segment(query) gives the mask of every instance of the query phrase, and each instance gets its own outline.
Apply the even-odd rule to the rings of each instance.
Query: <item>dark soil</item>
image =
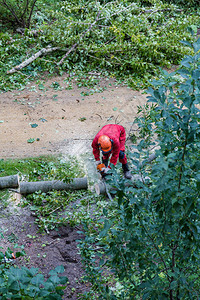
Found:
[[[49,271],[60,265],[64,265],[65,271],[62,275],[68,277],[69,282],[66,287],[63,299],[79,299],[79,295],[90,287],[81,281],[84,271],[81,263],[81,259],[77,248],[78,240],[82,238],[77,232],[81,228],[67,226],[59,228],[50,232],[49,234],[38,232],[38,228],[35,223],[35,219],[27,208],[23,208],[15,207],[14,211],[11,211],[9,207],[8,208],[0,211],[0,217],[1,229],[5,238],[0,240],[0,246],[4,247],[4,251],[9,247],[13,250],[14,254],[20,249],[13,249],[14,244],[23,245],[26,255],[15,259],[11,263],[18,266],[25,266],[28,268],[34,267],[39,269],[43,274],[48,275]]]

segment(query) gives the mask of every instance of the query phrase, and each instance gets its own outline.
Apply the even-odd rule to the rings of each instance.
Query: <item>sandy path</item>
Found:
[[[146,103],[146,95],[123,86],[116,85],[115,80],[101,80],[100,84],[104,89],[102,93],[97,92],[88,96],[83,96],[83,92],[87,92],[92,89],[78,88],[75,84],[73,90],[66,90],[66,84],[63,77],[57,77],[45,82],[41,91],[38,84],[31,83],[22,91],[14,91],[0,94],[0,103],[1,107],[0,114],[0,139],[1,143],[0,150],[0,158],[19,158],[42,155],[63,153],[68,154],[83,153],[87,151],[91,151],[91,141],[100,128],[109,123],[118,123],[124,126],[128,134],[137,112],[137,106],[142,105]],[[59,85],[61,90],[52,89],[51,84],[56,81]],[[27,142],[32,140],[35,139],[33,143]]]

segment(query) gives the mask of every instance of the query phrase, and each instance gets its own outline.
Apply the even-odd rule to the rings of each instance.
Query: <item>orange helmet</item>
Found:
[[[109,152],[112,148],[112,143],[109,137],[105,135],[101,135],[98,139],[98,144],[101,150],[106,153]]]

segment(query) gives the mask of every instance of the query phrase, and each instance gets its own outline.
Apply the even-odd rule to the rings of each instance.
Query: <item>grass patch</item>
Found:
[[[6,160],[2,159],[0,162],[0,177],[18,174],[24,178],[28,181],[49,180],[57,179],[59,180],[67,178],[83,177],[84,173],[80,171],[78,163],[74,158],[70,158],[66,161],[61,158],[63,157],[57,156],[41,156],[36,158],[16,159],[10,159]]]
[[[18,174],[22,174],[27,175],[32,173],[35,168],[41,168],[42,164],[46,164],[54,162],[55,162],[59,159],[57,157],[49,156],[41,156],[36,158],[16,159],[5,159],[7,160],[1,159],[0,162],[0,176],[6,176]]]

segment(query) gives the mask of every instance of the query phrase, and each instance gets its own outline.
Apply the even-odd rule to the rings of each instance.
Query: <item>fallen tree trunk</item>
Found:
[[[15,188],[19,186],[19,176],[17,175],[9,175],[11,176],[0,177],[0,189],[9,188]]]
[[[45,192],[45,193],[50,191],[53,190],[72,190],[87,189],[88,187],[87,177],[82,177],[84,178],[76,178],[71,181],[73,182],[67,183],[66,183],[62,181],[55,180],[51,181],[47,181],[29,182],[21,182],[19,188],[19,193],[24,195],[33,193],[37,191]]]

